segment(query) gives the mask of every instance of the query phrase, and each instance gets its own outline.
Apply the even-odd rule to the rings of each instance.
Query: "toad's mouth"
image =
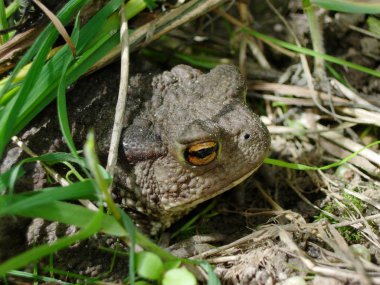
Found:
[[[201,197],[197,199],[187,201],[187,202],[182,201],[169,203],[164,206],[165,211],[171,212],[175,212],[182,211],[185,209],[190,209],[196,206],[201,203],[217,196],[229,190],[242,182],[253,174],[261,165],[261,164],[255,168],[242,176],[228,185],[218,190],[211,193],[205,197]]]

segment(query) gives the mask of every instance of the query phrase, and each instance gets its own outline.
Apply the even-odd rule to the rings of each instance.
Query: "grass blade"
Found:
[[[6,9],[5,5],[4,0],[0,0],[0,30],[3,30],[8,28],[8,24],[6,14]],[[9,36],[7,32],[6,34],[0,36],[0,44],[2,44],[9,40]]]
[[[7,105],[4,111],[1,112],[0,123],[0,137],[2,138],[0,141],[0,157],[2,157],[3,152],[11,137],[14,133],[14,126],[19,113],[32,90],[45,62],[46,57],[50,50],[58,35],[58,33],[51,24],[40,34],[36,41],[16,66],[12,74],[0,92],[0,98],[7,92],[14,78],[23,66],[32,59],[33,56],[36,55],[28,73],[20,89],[15,96]],[[62,23],[67,23],[70,19],[88,0],[72,0],[59,12],[58,16]]]
[[[58,201],[54,201],[49,203],[41,205],[38,207],[27,209],[17,209],[14,214],[25,217],[34,218],[42,218],[49,221],[54,221],[83,228],[94,218],[95,212],[86,208],[82,206],[72,204],[67,202]],[[105,215],[103,219],[101,230],[102,232],[113,235],[119,237],[124,236],[128,236],[126,232],[112,216]],[[0,196],[0,205],[4,204],[7,200],[4,196]]]
[[[9,275],[16,276],[18,277],[27,278],[40,281],[46,282],[48,284],[55,284],[70,285],[74,283],[70,283],[66,282],[50,277],[42,276],[27,272],[15,270],[11,270],[6,274]]]
[[[4,188],[9,188],[10,195],[12,194],[16,180],[21,176],[22,172],[22,168],[23,164],[28,163],[39,161],[44,162],[50,164],[60,163],[65,161],[69,162],[76,163],[83,167],[85,166],[83,161],[79,158],[73,156],[73,155],[66,153],[54,153],[52,154],[47,154],[35,157],[25,159],[9,170],[4,173],[0,176],[0,192],[4,191]]]
[[[119,8],[124,1],[120,0],[112,0],[106,5],[93,17],[89,21],[83,28],[81,31],[81,34],[86,35],[80,37],[77,48],[79,54],[83,53],[86,48],[88,43],[91,42],[90,46],[97,42],[99,38],[103,37],[105,33],[109,34],[110,31],[108,25],[105,25],[107,18]],[[99,32],[99,27],[107,27],[100,31]]]
[[[5,275],[8,271],[22,267],[27,265],[33,261],[37,259],[48,255],[66,247],[80,240],[86,239],[97,232],[101,228],[102,220],[104,215],[101,208],[94,216],[92,220],[80,231],[76,234],[59,239],[55,242],[51,244],[47,244],[36,247],[21,254],[6,261],[0,265],[0,276]]]
[[[55,201],[63,200],[86,199],[90,198],[93,199],[96,191],[93,186],[91,182],[89,180],[81,182],[78,182],[65,187],[52,187],[43,189],[43,190],[20,194],[10,196],[10,195],[3,196],[3,200],[0,201],[0,205],[3,204],[0,208],[0,216],[11,215],[16,213],[21,210],[27,210],[34,207],[45,204]]]
[[[71,39],[68,33],[63,25],[54,13],[53,13],[42,3],[38,0],[33,0],[33,1],[43,12],[50,20],[51,22],[55,27],[61,36],[65,41],[70,48],[74,57],[76,57],[76,50],[74,44]]]
[[[332,168],[337,167],[347,162],[356,156],[362,151],[378,144],[380,144],[380,140],[371,143],[367,145],[361,149],[355,152],[343,159],[334,163],[327,165],[319,167],[315,166],[309,166],[301,164],[291,163],[279,160],[268,158],[264,159],[264,163],[292,169],[307,171],[308,170],[326,170]]]
[[[376,14],[380,13],[380,4],[378,0],[365,0],[367,1],[359,0],[311,0],[311,2],[325,9],[330,10],[350,13],[367,14]]]
[[[122,224],[129,234],[130,243],[129,260],[129,279],[131,285],[135,284],[135,255],[136,235],[136,228],[134,224],[130,218],[125,212],[120,209],[119,210],[121,216],[121,220]]]
[[[64,137],[67,145],[73,155],[74,156],[79,158],[78,154],[73,141],[70,130],[66,102],[66,89],[67,85],[66,80],[66,73],[69,66],[72,62],[73,58],[71,54],[67,54],[66,58],[67,58],[66,64],[64,64],[61,77],[58,84],[57,97],[57,104],[58,118],[61,130]],[[79,17],[77,17],[73,31],[73,40],[76,46],[78,40],[79,34]]]
[[[327,54],[319,53],[307,48],[297,46],[288,42],[277,39],[260,33],[254,30],[247,28],[243,28],[243,31],[259,39],[270,42],[277,45],[296,52],[316,57],[320,57],[328,61],[344,66],[372,75],[376,77],[380,77],[380,72],[364,66],[347,61]]]

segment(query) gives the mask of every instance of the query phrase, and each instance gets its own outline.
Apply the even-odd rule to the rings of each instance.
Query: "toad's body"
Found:
[[[221,65],[205,74],[188,66],[178,65],[170,71],[154,76],[151,81],[151,85],[144,97],[141,107],[130,114],[130,124],[123,133],[123,153],[119,159],[120,163],[118,170],[116,191],[126,187],[122,192],[124,196],[119,203],[126,207],[132,208],[137,216],[146,216],[145,222],[149,220],[151,233],[168,226],[198,204],[215,196],[233,187],[249,176],[261,165],[270,145],[270,137],[267,129],[256,115],[245,105],[245,82],[235,67],[228,65]],[[141,85],[141,80],[131,80],[131,85]]]

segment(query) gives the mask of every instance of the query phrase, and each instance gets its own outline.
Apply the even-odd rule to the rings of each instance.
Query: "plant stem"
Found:
[[[303,8],[307,17],[309,25],[310,32],[313,48],[317,53],[325,53],[323,38],[323,33],[320,21],[318,16],[316,12],[315,6],[310,3],[310,0],[303,0]],[[314,60],[314,74],[319,80],[323,79],[325,72],[325,63],[323,58],[315,55]]]
[[[7,19],[17,11],[17,10],[20,6],[19,0],[14,0],[12,3],[7,6],[5,10],[6,16]]]
[[[4,0],[0,0],[0,30],[3,30],[8,28],[8,24],[6,15],[6,11],[5,7]],[[7,32],[6,34],[2,35],[1,34],[0,43],[3,44],[9,40],[9,36]]]

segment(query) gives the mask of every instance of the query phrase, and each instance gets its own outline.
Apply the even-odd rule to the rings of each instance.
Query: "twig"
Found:
[[[266,0],[266,1],[268,5],[271,9],[282,22],[288,30],[291,35],[293,38],[295,43],[298,47],[302,46],[295,33],[289,24],[286,20],[278,11],[272,4],[269,0]],[[300,59],[301,63],[307,83],[308,87],[311,91],[315,89],[314,87],[313,80],[307,60],[305,55],[303,54],[299,54]],[[320,108],[320,106],[317,100],[316,96],[312,95],[312,98],[316,105]],[[325,109],[322,106],[321,110]]]
[[[238,35],[242,40],[240,44],[239,65],[241,71],[244,76],[247,74],[245,70],[246,66],[246,51],[248,46],[252,54],[256,59],[260,66],[265,69],[269,69],[271,68],[269,63],[265,57],[263,53],[256,43],[252,35],[248,35],[247,33],[241,33]],[[239,13],[243,23],[247,26],[251,25],[253,21],[253,17],[249,11],[248,2],[244,1],[239,1],[237,5]]]
[[[308,98],[312,98],[314,91],[310,90],[307,88],[303,87],[276,83],[255,81],[250,81],[248,84],[248,89],[258,91],[270,91],[276,93],[276,95],[287,96],[290,94],[295,97]],[[354,103],[344,98],[333,96],[332,100],[334,104],[352,104],[350,105],[353,109],[357,107],[370,111],[372,111],[371,116],[375,116],[380,112],[380,108],[376,106],[369,103],[363,99],[360,104]],[[330,95],[324,92],[319,91],[315,91],[318,98],[324,101],[330,100]]]
[[[380,210],[380,203],[376,202],[376,200],[370,198],[363,194],[353,191],[350,190],[346,188],[342,189],[348,194],[353,196],[371,205],[379,210]]]
[[[321,136],[330,141],[352,152],[355,152],[359,150],[364,148],[364,146],[335,132],[330,131],[320,133]],[[370,149],[365,149],[358,154],[378,166],[380,166],[380,155]],[[306,120],[301,120],[301,123],[307,128],[315,128],[318,130],[327,130],[328,128],[320,124],[312,124]],[[315,118],[315,122],[318,120]],[[311,116],[313,115],[309,114]]]
[[[313,261],[296,245],[287,232],[283,229],[279,227],[279,235],[281,239],[292,251],[296,253],[297,257],[302,261],[307,268],[314,272],[319,274],[328,276],[345,280],[349,278],[358,281],[368,281],[366,280],[359,280],[359,277],[357,273],[349,270],[338,269],[335,267],[330,267],[322,266],[318,265]],[[377,277],[376,282],[379,281]],[[370,283],[364,283],[367,284],[372,284]],[[375,281],[373,278],[372,281]]]
[[[33,1],[46,15],[51,21],[58,31],[70,48],[72,52],[74,59],[76,56],[76,50],[74,45],[69,35],[64,26],[55,14],[50,11],[45,5],[38,0],[33,0]]]
[[[221,16],[228,21],[233,24],[241,28],[247,27],[244,24],[234,17],[227,13],[223,10],[222,9],[218,9],[214,12],[217,14]],[[297,56],[299,55],[288,50],[273,44],[269,41],[267,41],[264,39],[260,39],[260,40],[279,52],[288,56],[289,57],[293,58]]]
[[[307,17],[313,48],[313,50],[319,53],[325,53],[323,38],[323,32],[319,18],[317,14],[316,7],[310,3],[310,0],[304,0],[303,5],[304,11]],[[314,59],[314,75],[320,80],[325,77],[325,66],[324,59],[320,57],[316,56]]]
[[[341,159],[343,159],[348,156],[352,153],[335,144],[335,142],[329,142],[331,141],[326,139],[322,138],[321,138],[319,142],[325,151],[326,151],[332,155]],[[376,166],[374,165],[365,158],[360,156],[354,156],[350,161],[350,163],[364,170],[368,173],[374,176],[380,177],[380,169]]]
[[[377,39],[380,40],[380,36],[374,33],[364,29],[351,25],[348,26],[348,27],[353,30],[363,34]]]
[[[123,119],[124,117],[127,98],[128,83],[129,71],[129,44],[128,27],[128,23],[125,16],[124,5],[122,5],[120,10],[121,16],[121,30],[120,28],[121,46],[122,50],[121,55],[121,72],[120,79],[119,92],[118,99],[116,107],[114,123],[112,133],[106,170],[110,173],[111,177],[115,176],[114,175],[118,154],[118,148],[120,140],[123,124]],[[109,187],[110,193],[112,189],[112,183]]]
[[[336,228],[342,227],[349,226],[360,223],[362,223],[364,220],[369,221],[377,219],[380,219],[380,213],[379,213],[377,214],[376,214],[364,217],[365,218],[361,218],[351,221],[346,221],[334,224],[332,226]]]
[[[192,0],[176,8],[171,10],[162,16],[154,20],[135,30],[129,37],[129,41],[130,51],[133,51],[144,46],[145,46],[159,38],[163,35],[185,23],[186,23],[204,14],[226,2],[226,0],[211,0],[207,1],[201,0]],[[120,54],[121,46],[119,45],[114,48],[103,58],[90,68],[89,73],[93,72],[108,64],[118,58]]]
[[[348,98],[349,99],[362,105],[367,106],[377,111],[378,112],[380,112],[380,108],[370,103],[366,100],[357,95],[357,94],[345,86],[337,80],[336,79],[332,79],[330,82],[333,87],[338,90],[342,92],[342,94]]]

